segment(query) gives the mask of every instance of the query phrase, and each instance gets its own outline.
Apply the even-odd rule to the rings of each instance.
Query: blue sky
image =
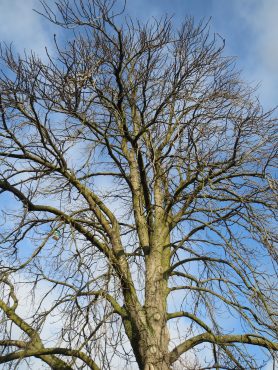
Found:
[[[211,17],[211,29],[225,39],[226,47],[225,55],[237,56],[237,65],[243,72],[243,77],[254,84],[260,84],[258,94],[264,106],[268,108],[278,105],[278,12],[278,0],[172,0],[127,0],[127,10],[130,15],[145,20],[153,16],[159,17],[166,13],[174,16],[174,21],[178,24],[185,16],[192,15],[197,21],[203,18],[207,19]],[[39,0],[0,0],[0,40],[9,43],[13,42],[15,49],[21,52],[25,49],[34,51],[43,56],[45,45],[51,50],[53,43],[53,32],[57,33],[59,38],[63,37],[59,30],[45,22],[43,18],[32,11],[33,8],[40,9]],[[48,0],[47,3],[55,2],[53,0]]]
[[[239,68],[243,70],[243,75],[245,79],[255,84],[260,83],[260,88],[259,92],[263,104],[267,107],[271,107],[277,105],[278,101],[277,95],[278,77],[278,27],[277,19],[278,15],[278,0],[234,0],[230,1],[216,0],[143,0],[141,1],[133,0],[128,3],[128,10],[133,15],[139,16],[146,19],[150,16],[159,16],[166,12],[175,15],[175,19],[178,23],[187,15],[193,15],[197,21],[203,18],[211,18],[211,28],[213,32],[218,33],[225,39],[226,45],[226,54],[238,57],[237,63]]]
[[[262,102],[266,108],[276,106],[278,102],[277,92],[278,82],[278,0],[234,0],[230,1],[214,0],[127,0],[127,10],[130,15],[145,20],[153,16],[161,16],[166,12],[170,15],[174,15],[175,22],[181,22],[186,15],[192,15],[197,20],[211,17],[211,27],[212,31],[220,34],[226,40],[226,54],[238,57],[237,64],[242,69],[244,78],[254,84],[260,84],[259,93]],[[12,42],[17,50],[32,49],[42,55],[46,44],[50,50],[53,40],[52,36],[54,32],[59,34],[59,30],[55,29],[45,22],[43,18],[34,13],[31,9],[40,7],[39,0],[0,0],[0,40],[8,43]],[[48,3],[54,2],[54,0],[49,0]]]

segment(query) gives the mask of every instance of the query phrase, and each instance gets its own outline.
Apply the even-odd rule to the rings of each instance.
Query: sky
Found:
[[[141,0],[143,1],[134,0],[129,2],[128,9],[131,14],[145,18],[153,16],[161,16],[166,12],[170,15],[174,14],[174,20],[180,22],[188,15],[193,16],[197,21],[203,19],[211,19],[210,25],[211,30],[225,39],[225,46],[226,54],[237,57],[237,65],[242,69],[244,78],[255,85],[260,84],[259,94],[262,102],[266,108],[276,106],[278,102],[277,90],[278,82],[278,24],[277,20],[278,14],[278,0],[233,0],[231,1],[215,0]]]
[[[145,20],[153,16],[161,16],[167,12],[170,15],[174,15],[174,21],[179,24],[186,15],[193,15],[197,21],[203,18],[207,19],[211,18],[211,29],[225,39],[226,49],[226,55],[237,56],[237,64],[242,71],[245,79],[255,85],[260,84],[258,93],[263,104],[267,109],[277,105],[278,101],[277,93],[278,79],[278,24],[277,20],[278,12],[278,0],[235,0],[231,1],[213,0],[127,0],[127,10],[130,15]],[[46,45],[50,51],[53,44],[53,33],[61,32],[46,22],[42,17],[37,15],[32,9],[40,9],[39,0],[0,0],[0,40],[14,45],[15,49],[19,51],[32,49],[43,57]],[[48,5],[55,1],[47,0]]]
[[[236,56],[238,68],[242,70],[243,78],[254,85],[259,84],[258,94],[263,105],[267,109],[278,105],[278,11],[278,0],[174,0],[127,0],[127,13],[142,20],[146,20],[152,16],[159,17],[166,13],[174,16],[173,20],[177,24],[181,22],[185,16],[194,16],[197,21],[210,18],[210,29],[225,39],[225,55]],[[61,31],[50,25],[40,16],[31,9],[40,9],[39,0],[0,0],[0,41],[8,44],[13,43],[14,49],[20,52],[32,50],[44,58],[46,46],[51,52],[53,46],[53,34],[57,33],[58,37],[63,38]],[[55,0],[47,0],[49,4]]]

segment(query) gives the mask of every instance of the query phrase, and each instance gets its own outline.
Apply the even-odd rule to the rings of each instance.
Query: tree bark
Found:
[[[145,303],[146,317],[148,325],[148,336],[145,351],[145,355],[144,370],[170,370],[169,353],[169,335],[167,325],[167,307],[168,285],[168,280],[165,273],[168,268],[170,259],[169,248],[170,239],[169,238],[169,230],[162,220],[161,218],[159,222],[161,226],[157,226],[153,236],[152,244],[150,249],[150,253],[146,261],[146,282]]]

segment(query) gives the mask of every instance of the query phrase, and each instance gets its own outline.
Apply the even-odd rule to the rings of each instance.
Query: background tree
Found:
[[[21,368],[23,362],[35,357],[54,370],[132,368],[148,370],[185,369],[257,369],[253,346],[260,346],[274,358],[277,350],[277,259],[275,223],[277,219],[277,183],[274,178],[274,169],[277,163],[277,121],[271,112],[264,112],[252,89],[242,82],[232,59],[223,55],[223,41],[209,34],[206,24],[195,25],[189,17],[177,31],[167,17],[144,24],[126,17],[114,0],[58,0],[56,10],[43,1],[44,17],[69,31],[71,36],[61,47],[55,37],[56,55],[48,54],[46,63],[34,55],[19,57],[9,48],[2,46],[0,88],[0,151],[1,165],[0,186],[3,194],[11,194],[18,202],[16,208],[3,210],[1,233],[1,300],[2,330],[0,362],[8,369]],[[34,301],[29,318],[19,311],[21,281],[34,293]],[[44,330],[54,322],[57,327],[50,338],[45,337]],[[39,297],[37,292],[43,285],[46,293]]]

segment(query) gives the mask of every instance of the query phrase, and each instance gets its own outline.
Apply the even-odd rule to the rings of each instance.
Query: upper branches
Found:
[[[28,273],[34,287],[40,281],[46,282],[49,292],[56,292],[57,300],[43,313],[44,297],[33,315],[33,322],[46,322],[51,315],[63,315],[63,328],[58,339],[67,346],[26,348],[29,343],[4,338],[1,344],[21,349],[2,355],[2,362],[29,356],[53,359],[53,355],[71,356],[70,368],[77,368],[81,359],[88,367],[95,368],[88,357],[93,350],[100,355],[103,368],[110,368],[106,345],[112,347],[111,356],[118,354],[120,343],[129,362],[124,336],[128,337],[138,363],[141,367],[160,351],[160,358],[174,361],[185,352],[202,343],[212,343],[215,363],[217,349],[236,366],[241,362],[249,364],[240,344],[251,344],[274,350],[278,349],[274,339],[277,332],[276,300],[277,218],[277,187],[273,172],[277,163],[277,123],[273,111],[265,112],[254,95],[254,90],[243,83],[235,68],[233,59],[223,56],[224,41],[209,33],[206,23],[195,24],[189,17],[177,32],[168,17],[145,24],[123,17],[122,9],[118,9],[114,0],[74,1],[58,0],[56,11],[43,1],[43,15],[52,22],[67,29],[72,34],[63,46],[54,37],[55,56],[47,52],[47,62],[34,55],[19,57],[9,48],[1,48],[0,101],[0,182],[1,196],[9,194],[17,208],[15,212],[4,209],[3,216],[5,226],[1,232],[3,256],[0,269],[15,275],[20,271]],[[181,335],[181,344],[168,354],[166,319],[176,320],[184,316],[190,322],[188,331]],[[220,317],[224,308],[241,321],[244,334],[227,335],[228,331]],[[11,307],[1,306],[6,316],[17,325],[17,301],[10,285]],[[176,296],[177,312],[167,313],[167,301],[172,302],[170,293]],[[182,291],[182,300],[176,293]]]

